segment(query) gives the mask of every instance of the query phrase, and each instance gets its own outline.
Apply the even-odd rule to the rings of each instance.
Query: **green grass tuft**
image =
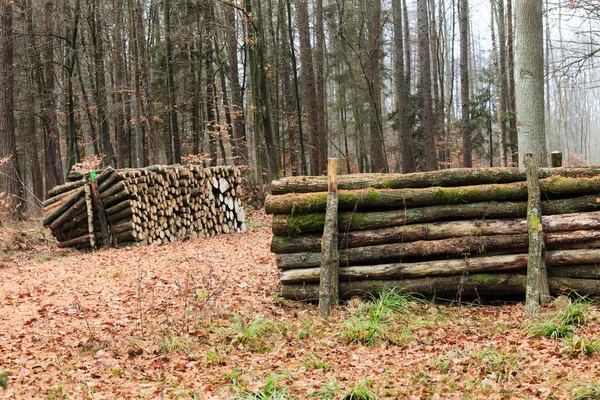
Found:
[[[375,394],[371,386],[371,381],[366,378],[354,384],[348,393],[344,395],[343,400],[378,400],[381,398]]]

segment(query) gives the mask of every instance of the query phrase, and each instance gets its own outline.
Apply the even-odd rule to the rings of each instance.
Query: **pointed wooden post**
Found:
[[[92,197],[93,205],[100,224],[100,237],[103,243],[99,245],[102,245],[112,247],[109,236],[108,224],[105,211],[104,206],[100,197],[98,186],[98,182],[95,171],[91,171],[89,175],[89,180]]]
[[[542,219],[538,170],[533,154],[525,154],[524,163],[526,170],[528,189],[528,200],[527,221],[529,237],[529,253],[527,271],[525,312],[527,317],[532,318],[536,317],[540,311],[540,306],[549,302],[551,297],[550,296],[547,272],[545,264],[545,248],[542,223]]]
[[[338,304],[339,298],[339,290],[338,286],[339,280],[338,274],[339,268],[338,227],[338,193],[337,176],[338,158],[330,158],[328,161],[328,188],[327,205],[323,237],[321,243],[322,253],[320,275],[319,301],[320,315],[326,317],[330,315],[331,306]]]
[[[87,211],[88,225],[88,230],[89,238],[91,249],[96,249],[96,245],[94,229],[94,218],[92,201],[91,190],[91,186],[86,176],[84,185],[85,195],[85,199]]]

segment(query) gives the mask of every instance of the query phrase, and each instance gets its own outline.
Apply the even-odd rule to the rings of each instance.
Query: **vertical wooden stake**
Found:
[[[527,272],[525,309],[527,317],[532,318],[536,317],[540,311],[540,305],[546,304],[551,300],[550,296],[547,272],[545,264],[545,248],[543,232],[538,169],[533,154],[525,154],[524,163],[526,170],[528,190],[528,203],[527,220],[529,239],[529,254]]]
[[[94,249],[96,248],[96,244],[94,230],[94,218],[92,202],[91,193],[91,189],[90,184],[88,179],[86,177],[86,182],[84,183],[85,197],[86,206],[87,210],[88,226],[89,239],[91,248]]]
[[[320,312],[321,316],[326,317],[330,315],[331,306],[338,304],[339,298],[339,275],[338,277],[339,265],[338,232],[338,187],[337,176],[338,158],[330,158],[328,161],[328,191],[325,223],[323,236],[321,244],[322,255],[320,273],[319,304]]]
[[[562,152],[560,151],[556,150],[551,152],[551,167],[554,168],[562,167],[563,160],[562,159]]]
[[[95,171],[91,171],[90,174],[90,186],[92,197],[93,205],[100,224],[100,237],[102,240],[102,245],[112,247],[109,235],[108,223],[107,222],[106,213],[99,193],[98,184]]]

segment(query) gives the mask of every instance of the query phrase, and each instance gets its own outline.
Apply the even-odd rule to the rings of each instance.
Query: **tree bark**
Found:
[[[524,171],[517,168],[476,168],[470,169],[459,168],[450,170],[405,174],[358,174],[340,175],[339,180],[339,186],[340,190],[378,189],[425,188],[435,186],[458,186],[518,182],[526,181],[526,176]],[[280,179],[271,183],[271,194],[276,195],[290,193],[306,193],[327,191],[327,182],[326,177],[298,176]],[[556,181],[561,180],[557,177],[594,177],[600,174],[600,167],[584,167],[580,168],[543,168],[538,170],[540,179],[556,176]]]
[[[338,238],[338,204],[337,181],[337,168],[338,164],[337,159],[329,159],[328,170],[329,188],[325,221],[325,225],[321,247],[321,253],[319,258],[320,272],[319,307],[321,316],[328,317],[332,306],[338,304],[339,298],[339,261]]]
[[[540,306],[549,302],[550,298],[545,261],[545,248],[542,221],[542,216],[540,196],[540,188],[536,160],[532,154],[526,154],[524,161],[527,175],[528,193],[527,221],[528,225],[529,247],[529,255],[527,269],[526,301],[525,305],[526,315],[530,318],[536,317],[540,311]]]
[[[354,296],[362,296],[375,295],[384,290],[395,289],[402,293],[414,293],[429,297],[434,297],[452,299],[466,297],[488,296],[489,297],[518,296],[522,297],[525,293],[525,276],[514,274],[476,274],[472,275],[452,276],[398,280],[376,280],[368,281],[340,282],[340,299],[348,299]],[[549,282],[551,293],[556,295],[575,292],[581,295],[596,296],[600,295],[600,285],[594,280],[559,278],[550,278]],[[318,284],[300,284],[298,285],[283,285],[281,294],[284,298],[294,300],[313,301],[318,298]]]
[[[467,168],[472,167],[472,146],[470,120],[470,100],[468,60],[469,41],[468,38],[469,14],[469,7],[468,0],[461,0],[459,4],[460,46],[460,71],[461,93],[461,111],[463,150],[463,166]]]
[[[418,0],[417,5],[418,23],[419,27],[418,31],[419,53],[420,85],[421,101],[421,125],[423,142],[424,164],[424,170],[428,171],[437,170],[437,164],[435,152],[435,144],[433,128],[433,114],[431,92],[431,68],[429,44],[429,28],[427,6],[428,0]]]
[[[9,196],[10,206],[7,211],[11,217],[18,220],[23,219],[23,211],[25,210],[24,183],[22,179],[16,145],[16,141],[14,117],[14,97],[13,34],[12,14],[13,10],[13,2],[4,0],[0,4],[0,94],[0,191]]]
[[[394,72],[395,96],[397,120],[399,133],[398,137],[400,144],[402,164],[402,168],[401,172],[406,173],[414,172],[415,168],[410,134],[410,130],[407,113],[407,105],[408,93],[405,73],[404,46],[410,47],[410,43],[403,44],[402,14],[400,1],[392,1],[394,32]]]
[[[492,218],[526,216],[527,206],[526,202],[482,202],[458,205],[442,205],[401,210],[369,212],[345,212],[340,215],[339,223],[340,231],[368,230],[424,222],[437,221],[450,218]],[[272,225],[272,230],[275,235],[281,235],[296,236],[300,234],[321,231],[324,225],[324,214],[318,213],[299,215],[287,215],[277,214],[273,216]],[[600,196],[593,195],[574,198],[542,201],[542,212],[546,214],[561,214],[600,210]]]
[[[499,250],[512,252],[519,251],[526,251],[529,243],[527,232],[517,234],[508,234],[484,236],[467,236],[437,240],[425,240],[403,243],[377,244],[371,246],[350,248],[340,251],[339,257],[343,265],[349,266],[370,263],[380,263],[415,259],[423,259],[435,257],[476,255],[482,253],[493,252],[497,255]],[[600,241],[600,230],[582,230],[578,231],[546,233],[543,238],[549,249],[554,249],[574,245],[581,246],[585,243]],[[320,266],[322,253],[305,251],[307,252],[276,255],[276,265],[281,269],[307,268]]]
[[[516,10],[517,30],[517,63],[518,77],[516,91],[518,141],[519,159],[519,166],[523,167],[523,158],[524,154],[532,153],[540,166],[548,167],[548,153],[546,149],[544,99],[543,15],[542,10],[542,2],[537,0],[524,0],[517,2]]]
[[[376,229],[372,230],[340,232],[339,244],[341,249],[419,241],[427,241],[451,238],[493,235],[527,234],[527,219],[477,219],[472,220],[426,223]],[[546,232],[555,232],[558,239],[561,235],[573,236],[577,233],[571,231],[580,231],[577,235],[595,231],[600,228],[600,212],[591,212],[587,213],[565,214],[542,216]],[[314,234],[295,237],[273,236],[271,244],[271,251],[278,254],[287,253],[314,252],[320,249],[321,235]]]

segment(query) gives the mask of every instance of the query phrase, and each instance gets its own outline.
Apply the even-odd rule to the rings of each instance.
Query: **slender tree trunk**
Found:
[[[394,71],[395,93],[396,109],[399,132],[399,139],[401,152],[402,166],[402,173],[415,172],[414,158],[407,115],[407,107],[406,103],[408,95],[406,78],[405,77],[403,33],[402,23],[402,14],[400,1],[392,1],[394,32]],[[407,48],[410,43],[406,43]]]
[[[55,84],[54,57],[54,7],[53,0],[46,0],[45,5],[44,31],[45,37],[45,58],[44,62],[45,70],[45,81],[42,85],[43,92],[44,134],[46,154],[45,158],[46,178],[46,191],[50,190],[51,188],[64,182],[61,157],[60,156],[59,141],[56,117],[56,107],[54,93]]]
[[[41,74],[40,59],[37,49],[33,29],[33,13],[32,6],[30,1],[25,1],[25,13],[24,17],[29,37],[27,44],[28,59],[27,90],[27,102],[30,107],[26,124],[28,142],[30,146],[29,150],[32,164],[33,193],[36,199],[36,203],[41,202],[44,198],[44,185],[43,178],[38,151],[38,143],[36,118],[36,82],[42,82]]]
[[[243,102],[243,92],[240,83],[238,68],[238,47],[235,9],[225,8],[225,15],[227,23],[229,28],[227,32],[227,48],[229,60],[230,81],[231,89],[232,124],[234,140],[233,157],[235,165],[248,165],[249,162],[245,123],[245,116]]]
[[[115,22],[114,43],[115,79],[115,128],[116,150],[116,164],[117,168],[124,168],[129,150],[129,144],[126,139],[125,126],[124,103],[127,95],[126,91],[125,64],[124,59],[125,49],[123,41],[123,16],[122,18],[123,7],[122,0],[113,0],[113,5]]]
[[[296,121],[298,129],[299,142],[300,146],[300,159],[301,175],[308,175],[308,170],[304,140],[302,116],[301,98],[300,94],[297,61],[295,49],[292,22],[291,0],[286,0],[287,15],[288,21],[288,33],[290,57],[292,65],[294,95],[296,108]]]
[[[166,60],[167,78],[168,106],[167,106],[169,130],[171,134],[174,158],[175,163],[181,163],[181,142],[179,130],[177,108],[177,99],[176,97],[177,89],[175,85],[173,55],[173,46],[171,22],[171,0],[163,0],[165,31],[165,35],[167,54]]]
[[[300,1],[296,3],[296,10],[299,33],[300,45],[300,56],[302,76],[301,76],[304,102],[307,106],[308,112],[307,118],[310,131],[310,161],[312,175],[319,175],[324,172],[321,169],[319,145],[320,141],[319,120],[315,76],[313,66],[313,60],[309,25],[308,2]]]
[[[11,206],[8,210],[11,217],[18,220],[22,219],[26,204],[24,200],[24,188],[16,146],[16,140],[14,118],[14,76],[13,53],[13,32],[12,15],[13,3],[9,0],[1,0],[0,5],[0,92],[0,138],[0,164],[0,190],[11,197]]]
[[[94,48],[94,55],[95,75],[94,73],[95,84],[94,99],[95,97],[97,119],[98,131],[98,135],[101,139],[103,156],[102,163],[105,167],[113,164],[113,152],[110,134],[108,118],[106,112],[106,83],[104,59],[103,28],[104,22],[99,14],[100,4],[100,0],[95,0],[92,2],[91,19],[90,24],[92,41]]]
[[[159,160],[158,141],[155,127],[154,116],[154,108],[150,88],[150,73],[149,58],[145,38],[145,30],[143,22],[143,15],[141,0],[135,0],[135,14],[137,42],[138,52],[140,60],[140,78],[142,89],[145,109],[144,111],[148,150],[148,158],[150,164],[157,164]]]
[[[516,105],[515,86],[515,73],[514,50],[513,8],[512,7],[512,0],[506,0],[507,2],[507,52],[508,87],[507,93],[508,97],[507,101],[508,105],[507,110],[513,116],[510,118],[509,131],[509,136],[513,143],[517,143],[517,120],[515,116]],[[515,157],[518,153],[516,148],[514,148],[513,161],[515,165],[519,162]]]
[[[383,131],[381,107],[381,83],[380,72],[381,40],[381,0],[373,0],[373,15],[371,25],[369,28],[369,37],[370,49],[369,53],[370,65],[370,76],[368,77],[369,93],[371,99],[369,112],[370,120],[370,130],[372,157],[372,170],[375,172],[388,172],[388,170]]]
[[[419,27],[418,31],[419,53],[420,87],[422,102],[422,108],[421,112],[423,145],[424,153],[424,169],[428,171],[437,169],[437,165],[435,153],[435,144],[433,130],[433,115],[431,89],[431,67],[429,46],[430,42],[429,37],[429,28],[427,6],[427,0],[418,0],[418,23]]]
[[[315,0],[315,47],[314,58],[316,78],[316,102],[318,121],[318,171],[324,171],[327,169],[328,145],[327,141],[325,91],[324,70],[325,44],[323,14],[323,0]]]
[[[72,27],[66,29],[67,36],[70,38],[68,60],[66,70],[66,78],[67,94],[66,98],[67,112],[67,170],[70,170],[75,163],[80,162],[79,141],[77,132],[78,128],[75,119],[75,104],[73,83],[77,53],[77,41],[80,15],[81,11],[80,6],[80,1],[76,0],[75,5]]]
[[[468,38],[469,12],[469,7],[468,0],[460,0],[459,12],[460,40],[461,45],[460,50],[460,69],[461,91],[462,134],[463,144],[463,166],[468,168],[472,167],[472,146],[470,120],[470,100],[469,81],[468,58],[469,41]]]

